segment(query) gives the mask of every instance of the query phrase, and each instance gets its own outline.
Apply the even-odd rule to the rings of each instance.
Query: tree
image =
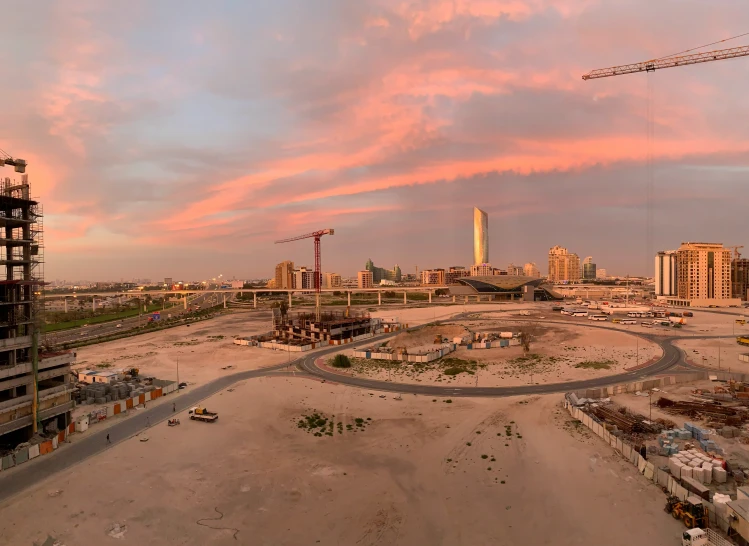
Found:
[[[519,339],[524,352],[527,355],[530,351],[532,342],[535,341],[536,335],[537,337],[538,328],[536,323],[528,323],[521,326],[519,333]]]

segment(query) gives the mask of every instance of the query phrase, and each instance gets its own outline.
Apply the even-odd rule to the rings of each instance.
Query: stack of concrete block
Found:
[[[703,484],[710,484],[712,481],[713,467],[711,462],[703,462],[702,467],[702,480],[701,480]]]
[[[712,479],[717,483],[725,483],[727,480],[727,472],[721,467],[715,467],[715,465],[712,469]]]
[[[672,475],[676,478],[680,478],[682,469],[683,469],[684,465],[681,459],[676,457],[670,457],[668,463],[669,469]]]

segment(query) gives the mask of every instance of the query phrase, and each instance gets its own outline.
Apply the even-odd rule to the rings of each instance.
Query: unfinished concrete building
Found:
[[[282,315],[279,310],[275,307],[273,318],[273,334],[276,339],[286,340],[291,344],[305,344],[311,342],[323,342],[349,340],[364,335],[370,335],[374,332],[378,321],[371,318],[368,312],[321,312],[321,320],[317,322],[314,313],[298,313],[293,316],[288,314]]]
[[[30,197],[27,175],[23,174],[20,183],[7,178],[0,180],[0,307],[0,451],[13,449],[18,444],[31,440],[36,432],[57,432],[68,425],[73,404],[69,381],[70,367],[75,358],[75,352],[44,353],[41,332],[43,321],[43,237],[42,210],[40,204]]]

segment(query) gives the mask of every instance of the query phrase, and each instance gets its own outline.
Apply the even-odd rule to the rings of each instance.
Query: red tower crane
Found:
[[[315,280],[316,302],[316,320],[320,322],[320,295],[322,283],[321,274],[321,253],[320,240],[323,235],[334,235],[334,229],[324,229],[318,231],[286,239],[275,241],[275,244],[291,242],[304,239],[313,238],[314,240],[315,263],[314,276]]]

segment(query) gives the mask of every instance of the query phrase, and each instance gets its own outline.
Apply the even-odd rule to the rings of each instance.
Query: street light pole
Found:
[[[179,357],[177,356],[176,364],[177,370],[177,377],[178,389],[179,387],[179,382],[180,384],[179,377]]]

